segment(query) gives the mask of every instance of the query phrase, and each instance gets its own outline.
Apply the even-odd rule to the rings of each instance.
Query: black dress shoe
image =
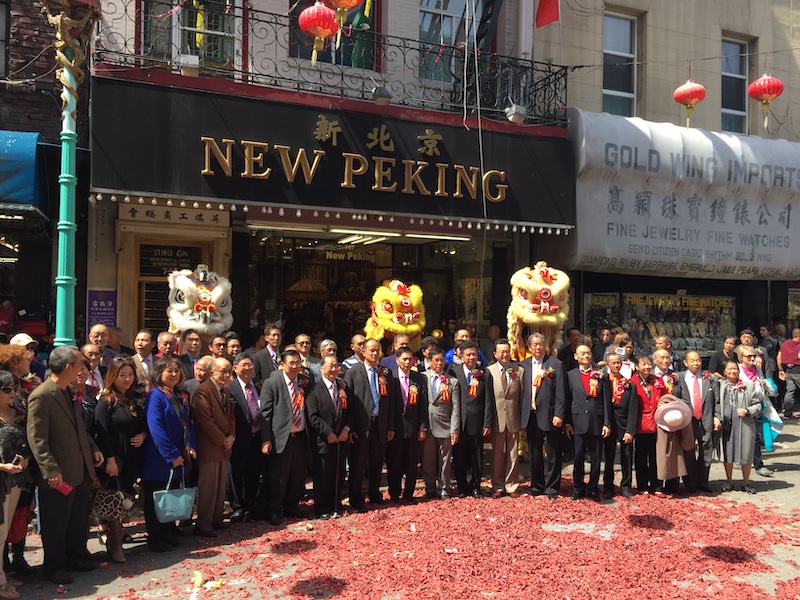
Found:
[[[52,571],[45,571],[44,574],[45,578],[50,581],[57,584],[65,584],[72,583],[74,579],[73,575],[67,571],[62,569]]]
[[[529,492],[530,495],[534,497],[540,496],[545,494],[546,493],[542,490],[531,488]]]
[[[457,495],[458,498],[463,499],[467,497],[467,493],[465,492],[459,492]]]
[[[24,576],[33,574],[35,570],[27,562],[24,557],[20,554],[13,557],[10,563],[10,571],[19,575]]]
[[[589,493],[589,498],[593,501],[599,503],[602,501],[602,500],[598,491],[593,491]]]
[[[559,496],[559,494],[557,493],[547,493],[547,496],[549,500],[556,500]]]
[[[97,564],[88,560],[76,560],[68,563],[66,569],[73,572],[87,572],[95,570],[97,568]]]
[[[571,500],[577,500],[581,499],[585,497],[585,493],[576,491],[571,495]]]
[[[283,523],[283,519],[279,514],[275,513],[270,513],[267,517],[267,521],[268,521],[270,525],[277,526],[282,524]]]
[[[153,552],[163,553],[169,551],[170,547],[168,543],[159,541],[160,542],[148,542],[147,545],[148,549]]]
[[[603,492],[603,496],[605,499],[609,499],[614,497],[615,495],[615,491],[613,487],[609,488],[604,488]]]
[[[622,488],[620,493],[623,497],[627,499],[631,499],[633,495],[631,490],[626,488]]]
[[[230,516],[230,523],[240,522],[244,521],[246,512],[240,509],[236,509]]]
[[[471,495],[475,498],[482,498],[484,497],[480,490],[476,489],[474,490],[473,490]]]
[[[331,514],[326,512],[327,513],[322,513],[317,516],[318,519],[323,520],[328,520],[331,518]]]
[[[223,530],[231,528],[229,523],[220,522],[218,523],[212,523],[212,528],[215,530]]]
[[[177,547],[181,546],[181,542],[179,538],[171,536],[167,538],[167,542],[168,546],[173,547]]]
[[[291,508],[293,509],[284,510],[284,516],[287,517],[301,519],[305,519],[309,517],[302,509],[298,508]]]
[[[198,537],[215,538],[218,536],[218,533],[212,529],[206,529],[195,527],[194,531],[194,535]]]
[[[384,504],[385,501],[384,501],[383,497],[370,497],[369,500],[371,504],[375,504],[377,505]]]

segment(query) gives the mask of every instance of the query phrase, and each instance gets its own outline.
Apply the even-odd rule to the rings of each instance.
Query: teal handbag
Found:
[[[170,523],[176,521],[190,520],[192,516],[197,489],[195,487],[185,488],[185,481],[182,476],[182,483],[180,488],[170,488],[174,473],[174,469],[170,469],[170,474],[166,489],[154,491],[153,496],[157,520],[161,523]]]

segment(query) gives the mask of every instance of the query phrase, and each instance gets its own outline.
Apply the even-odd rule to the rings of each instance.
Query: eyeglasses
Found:
[[[309,345],[312,343],[309,341],[299,341],[295,343],[298,345]]]
[[[227,345],[227,343],[223,342],[219,343],[215,343],[210,345],[212,347],[226,347]]]
[[[125,354],[120,354],[116,356],[112,359],[112,363],[116,363],[133,364],[132,358]]]
[[[0,386],[0,391],[7,394],[14,393],[17,391],[16,386],[2,386],[1,388]]]

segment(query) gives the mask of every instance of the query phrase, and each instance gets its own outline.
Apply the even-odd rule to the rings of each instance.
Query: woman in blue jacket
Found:
[[[156,518],[153,492],[165,489],[169,478],[170,470],[174,468],[173,487],[191,467],[191,460],[196,457],[194,433],[189,415],[188,394],[179,388],[182,377],[181,366],[176,358],[159,359],[152,367],[150,377],[153,387],[147,398],[145,408],[149,433],[144,444],[144,461],[142,467],[142,477],[145,500],[145,522],[148,535],[148,547],[155,552],[165,552],[172,546],[178,546],[177,529],[174,523],[162,524]]]

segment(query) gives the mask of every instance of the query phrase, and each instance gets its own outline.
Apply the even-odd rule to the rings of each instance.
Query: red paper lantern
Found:
[[[748,89],[748,93],[750,97],[760,102],[762,110],[764,113],[764,127],[766,130],[768,123],[768,112],[770,108],[770,102],[780,96],[784,90],[784,85],[781,80],[765,73],[764,75],[749,85]]]
[[[326,0],[327,4],[332,8],[336,10],[336,18],[335,18],[338,28],[336,46],[339,47],[341,38],[341,30],[344,26],[347,20],[347,16],[349,11],[354,9],[361,5],[364,0]]]
[[[706,89],[700,84],[689,79],[682,85],[677,88],[673,93],[673,97],[676,102],[686,107],[686,127],[690,127],[690,117],[696,104],[700,103],[706,97]]]
[[[314,42],[311,61],[312,65],[316,64],[317,53],[324,49],[325,41],[329,39],[337,32],[338,28],[336,22],[336,13],[319,0],[316,0],[315,4],[303,10],[298,17],[298,23],[302,31],[307,35],[314,38]]]

